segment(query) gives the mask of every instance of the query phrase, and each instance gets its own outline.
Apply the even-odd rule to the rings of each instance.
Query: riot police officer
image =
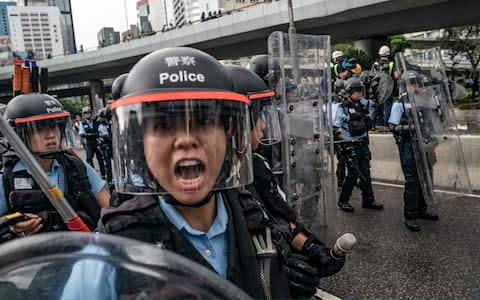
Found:
[[[332,123],[335,118],[338,109],[343,101],[346,100],[344,88],[345,80],[341,79],[337,79],[334,84],[333,92],[334,92],[333,98],[332,109],[332,119],[331,117]],[[337,191],[341,191],[345,177],[346,173],[346,158],[342,154],[339,147],[335,147],[337,148],[336,152],[337,164],[336,168],[337,186]]]
[[[122,83],[120,98],[112,103],[112,130],[115,166],[120,166],[116,171],[115,183],[118,192],[136,194],[117,208],[104,209],[99,227],[101,231],[117,234],[160,245],[185,256],[211,269],[236,284],[254,298],[290,298],[287,279],[279,264],[279,258],[270,244],[262,255],[258,254],[251,233],[253,229],[257,235],[287,236],[289,231],[273,226],[272,220],[268,220],[256,202],[248,199],[252,197],[249,191],[236,189],[252,182],[250,154],[250,133],[248,113],[249,100],[246,96],[233,91],[233,83],[225,67],[208,54],[192,48],[179,47],[158,50],[141,59],[130,71]],[[254,205],[249,212],[254,214],[255,223],[247,224],[242,203],[249,203]],[[269,271],[261,266],[267,257],[271,263]],[[101,292],[106,292],[103,279],[98,287]],[[271,281],[263,285],[261,279],[269,276]]]
[[[89,164],[94,168],[93,159],[94,154],[97,159],[100,171],[102,177],[105,178],[105,168],[104,163],[101,152],[98,147],[97,141],[98,133],[98,123],[93,118],[92,113],[92,109],[89,107],[84,107],[82,110],[82,114],[83,120],[81,121],[81,125],[79,129],[79,134],[83,141],[83,145],[86,153],[86,159]]]
[[[342,151],[347,161],[347,175],[343,183],[338,205],[343,211],[353,212],[354,208],[348,202],[357,179],[360,178],[360,188],[362,192],[362,207],[376,210],[383,209],[383,205],[376,202],[374,196],[371,180],[370,171],[370,167],[371,153],[368,145],[369,143],[368,131],[371,126],[371,120],[369,115],[372,101],[363,98],[364,88],[363,84],[358,77],[352,77],[345,82],[345,91],[347,98],[338,108],[333,124],[337,141],[343,143]]]
[[[389,120],[389,127],[394,136],[399,152],[401,167],[405,179],[404,198],[404,210],[405,224],[406,228],[412,231],[418,231],[421,229],[416,219],[426,219],[436,221],[439,217],[435,214],[427,211],[427,204],[422,193],[420,181],[416,165],[413,146],[411,137],[415,130],[413,122],[405,109],[405,102],[407,102],[409,95],[422,86],[422,77],[415,71],[410,70],[402,74],[400,81],[400,100],[394,102],[392,108]]]
[[[57,185],[62,191],[73,209],[77,211],[91,229],[95,228],[100,212],[100,208],[108,205],[109,195],[104,182],[91,167],[67,151],[74,146],[72,127],[70,123],[70,114],[66,111],[58,100],[46,94],[35,93],[20,95],[10,100],[6,108],[4,116],[33,154],[35,158],[53,184]],[[40,231],[47,231],[66,230],[63,222],[22,161],[21,162],[14,154],[4,158],[4,170],[0,182],[0,215],[16,212],[24,213],[29,218],[12,226],[11,231],[20,236],[31,235]]]
[[[254,171],[254,183],[246,186],[265,207],[267,212],[278,222],[296,229],[290,243],[290,248],[279,250],[280,253],[285,254],[282,258],[284,267],[287,271],[291,294],[297,297],[305,297],[315,295],[320,277],[333,275],[341,269],[344,263],[344,259],[338,260],[334,259],[329,255],[330,249],[317,239],[299,222],[294,213],[286,201],[285,193],[281,190],[266,158],[256,151],[259,144],[270,145],[280,142],[281,136],[277,110],[273,99],[274,93],[270,91],[259,76],[245,68],[228,64],[226,67],[234,83],[235,91],[247,95],[252,102],[250,106],[250,111],[252,134],[252,156]],[[295,254],[291,255],[292,250]]]
[[[103,107],[99,112],[96,120],[98,124],[98,134],[97,143],[101,153],[105,167],[106,177],[108,183],[112,183],[112,143],[110,123],[111,119],[111,115],[108,107]]]
[[[344,59],[344,56],[342,51],[336,50],[335,52],[334,50],[331,56],[332,62],[332,71],[331,69],[332,78],[334,82],[339,79],[340,79],[340,75],[341,69],[342,69],[341,64]]]
[[[384,126],[388,126],[388,122],[394,98],[398,98],[398,90],[396,85],[399,78],[399,74],[395,67],[394,61],[390,59],[391,55],[389,46],[384,45],[379,48],[378,54],[380,59],[372,65],[372,71],[377,72],[383,72],[391,76],[394,82],[394,93],[382,103],[376,107],[372,114],[373,124],[373,128],[376,128],[376,118],[381,119]]]

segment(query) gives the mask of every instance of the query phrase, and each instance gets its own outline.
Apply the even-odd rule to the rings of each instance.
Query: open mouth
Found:
[[[178,162],[175,167],[175,174],[177,178],[182,181],[186,184],[192,184],[196,183],[205,172],[205,165],[201,161],[193,159],[189,159],[187,160],[183,160]]]
[[[55,142],[50,142],[46,144],[46,148],[50,150],[51,149],[56,149],[57,147],[57,143]]]

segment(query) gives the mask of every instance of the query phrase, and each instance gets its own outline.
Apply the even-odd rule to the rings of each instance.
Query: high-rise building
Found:
[[[9,23],[8,19],[7,6],[11,6],[16,4],[13,2],[0,1],[0,36],[8,36],[9,34]]]
[[[75,36],[73,24],[73,17],[71,7],[71,0],[17,0],[17,6],[55,6],[59,8],[62,16],[66,34],[66,43],[64,47],[67,54],[77,53],[76,49]]]
[[[248,0],[149,0],[150,14],[150,21],[153,31],[159,32],[166,26],[170,28],[179,28],[189,23],[193,23],[201,21],[202,17],[206,18],[217,15],[219,11],[223,12],[238,9],[258,3],[268,2],[270,1]]]
[[[38,59],[59,56],[65,54],[65,28],[59,8],[51,6],[29,6],[25,7],[17,6],[8,6],[9,27],[12,47],[12,51],[19,52],[33,51]]]
[[[98,47],[105,47],[111,45],[120,43],[120,33],[116,31],[111,27],[103,27],[98,33],[97,35]]]
[[[163,28],[170,23],[175,23],[175,20],[173,8],[173,0],[149,0],[149,5],[150,11],[149,16],[149,20],[153,31],[158,32],[162,31]]]
[[[13,57],[12,56],[12,52],[10,48],[10,38],[7,36],[0,36],[0,66],[4,66],[7,65],[12,64]]]
[[[152,31],[152,27],[149,20],[150,8],[149,4],[149,0],[139,0],[141,1],[137,1],[136,5],[137,9],[138,26],[139,28],[140,34],[144,34],[149,35]]]

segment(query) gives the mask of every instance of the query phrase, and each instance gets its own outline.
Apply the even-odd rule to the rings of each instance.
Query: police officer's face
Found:
[[[58,150],[60,146],[61,136],[61,132],[58,126],[55,122],[49,121],[41,121],[39,122],[35,122],[31,125],[30,130],[30,139],[29,143],[31,151],[40,153],[47,152],[53,152]]]
[[[350,97],[352,101],[357,102],[361,100],[363,96],[363,92],[360,90],[355,90],[351,92],[351,96]]]
[[[187,120],[182,116],[166,122],[163,117],[149,120],[144,131],[144,151],[147,164],[151,172],[161,186],[178,201],[187,204],[194,204],[204,199],[212,189],[218,177],[225,157],[226,147],[226,138],[225,131],[218,118],[210,116],[209,120]]]
[[[411,93],[416,90],[419,86],[419,84],[417,83],[408,83],[406,86],[408,94],[409,93]]]
[[[266,124],[259,118],[256,123],[256,125],[253,129],[251,135],[252,135],[252,139],[251,144],[252,150],[256,150],[257,149],[260,142],[264,136],[264,134],[263,133],[266,127]]]

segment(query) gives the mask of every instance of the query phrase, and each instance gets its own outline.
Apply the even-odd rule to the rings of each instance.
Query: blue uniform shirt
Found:
[[[109,135],[108,127],[104,124],[100,124],[98,127],[98,132],[100,137],[109,136],[110,134]]]
[[[222,198],[220,193],[217,193],[217,215],[212,225],[206,233],[193,229],[176,209],[165,201],[162,197],[159,197],[159,203],[162,210],[171,223],[184,235],[195,248],[210,264],[221,277],[226,278],[228,260],[227,255],[228,251],[227,232],[228,215]]]
[[[367,137],[368,133],[366,132],[360,136],[356,136],[352,137],[349,132],[349,125],[350,115],[346,113],[343,107],[344,106],[338,106],[338,107],[334,116],[333,126],[341,129],[342,136],[345,141],[349,141],[361,139]],[[369,100],[365,99],[362,99],[358,102],[362,105],[367,106],[369,110],[370,109],[373,102]]]
[[[65,190],[65,182],[64,171],[63,166],[60,165],[57,160],[53,160],[52,167],[50,171],[46,173],[48,178],[52,184],[58,186],[63,193]],[[83,163],[86,168],[87,175],[91,186],[91,190],[94,195],[97,195],[102,189],[106,183],[96,172],[91,166],[84,162]],[[5,197],[5,193],[3,179],[3,173],[0,177],[0,216],[6,214],[8,210],[7,201]],[[13,167],[12,172],[17,172],[25,170],[30,174],[25,165],[20,161]]]
[[[389,117],[388,123],[395,125],[399,125],[403,114],[404,112],[404,107],[403,103],[399,101],[395,101],[392,106],[391,110],[390,119]]]
[[[84,124],[85,123],[81,122],[79,128],[79,135],[81,136],[86,134],[84,126]],[[85,120],[88,125],[92,130],[94,126],[93,119],[88,119],[90,120]]]
[[[226,278],[227,268],[228,239],[227,232],[228,216],[221,193],[217,193],[217,215],[213,223],[206,234],[202,232],[194,229],[188,224],[181,214],[172,206],[165,202],[165,200],[159,195],[159,203],[160,207],[170,221],[189,241],[210,264],[222,278]],[[87,259],[80,261],[74,265],[71,275],[64,289],[61,299],[117,299],[115,284],[116,270],[112,265],[94,260]],[[108,255],[105,250],[93,247],[88,247],[81,252],[85,253],[89,253],[101,255]]]

